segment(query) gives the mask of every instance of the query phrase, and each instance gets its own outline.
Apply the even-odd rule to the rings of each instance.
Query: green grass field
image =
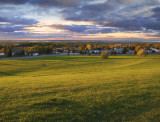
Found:
[[[160,56],[136,57],[138,56],[110,56],[110,58],[106,60],[100,59],[100,56],[52,56],[50,57],[46,57],[30,59],[8,60],[0,60],[0,121],[137,121],[156,121],[160,121]]]

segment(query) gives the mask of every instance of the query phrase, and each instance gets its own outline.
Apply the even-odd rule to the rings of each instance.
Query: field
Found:
[[[160,56],[136,57],[138,56],[110,56],[110,58],[105,60],[99,58],[101,56],[52,56],[48,57],[44,57],[31,59],[5,60],[0,60],[0,121],[153,121],[160,121]]]

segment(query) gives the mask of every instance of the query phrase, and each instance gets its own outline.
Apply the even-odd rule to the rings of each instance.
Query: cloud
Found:
[[[156,7],[151,10],[155,13],[159,13],[160,11],[160,7]]]
[[[156,7],[152,9],[153,14],[154,13],[151,17],[154,18],[159,22],[160,20],[160,7]]]
[[[64,26],[60,27],[64,29],[67,30],[74,32],[83,32],[89,28],[88,26],[82,25],[69,25],[68,26]]]
[[[29,19],[17,17],[13,18],[15,17],[11,18],[8,18],[0,17],[0,32],[8,32],[9,33],[19,31],[23,31],[24,30],[26,26],[30,25],[35,24],[38,22],[33,19]]]
[[[136,33],[144,33],[143,36],[146,36],[145,33],[150,33],[154,36],[159,35],[151,33],[157,33],[160,29],[160,23],[159,25],[160,17],[160,5],[159,7],[160,1],[158,0],[0,0],[0,31],[5,32],[12,33],[10,34],[18,36],[18,32],[22,32],[25,33],[20,36],[24,35],[26,37],[26,32],[28,36],[35,38],[42,38],[47,36],[35,36],[36,33],[42,35],[46,34],[50,37],[55,35],[56,38],[61,37],[65,38],[65,37],[71,37],[76,34],[77,39],[80,35],[84,35],[93,34],[97,35],[102,34],[107,34],[111,33],[111,37],[115,33],[120,32],[125,33],[129,32]]]
[[[119,29],[110,27],[104,27],[100,25],[52,25],[52,27],[56,27],[55,28],[64,30],[77,33],[84,34],[95,34],[98,33],[96,34],[101,33],[110,33],[114,32],[119,31]]]
[[[0,17],[0,22],[9,22],[6,18]]]
[[[43,7],[52,6],[57,7],[62,6],[60,7],[72,6],[77,4],[81,1],[79,0],[0,0],[0,3],[3,4],[12,4],[19,5],[28,3],[29,4],[38,5]]]
[[[23,4],[29,2],[31,0],[0,0],[0,3],[3,4]]]
[[[17,26],[9,27],[5,27],[1,26],[3,27],[0,26],[0,32],[11,32],[20,31],[24,29],[24,27],[22,26]]]
[[[36,24],[37,22],[37,21],[33,19],[29,19],[18,17],[8,18],[0,17],[0,22],[9,22],[13,24],[20,25],[27,25]]]
[[[124,20],[111,22],[106,24],[105,26],[108,26],[122,28],[125,32],[125,30],[128,31],[141,31],[145,32],[146,31],[142,31],[146,29],[156,30],[160,30],[160,23],[157,21],[152,19],[146,18],[141,18],[131,19],[127,19],[125,18]]]

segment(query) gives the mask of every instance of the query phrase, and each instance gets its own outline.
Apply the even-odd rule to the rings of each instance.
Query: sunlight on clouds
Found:
[[[66,30],[58,29],[54,27],[40,26],[30,26],[32,27],[27,27],[25,28],[27,32],[35,33],[39,33],[43,34],[50,33],[50,34],[54,33],[58,33],[67,32]]]
[[[90,21],[71,21],[63,20],[49,19],[43,19],[45,20],[41,20],[38,24],[43,25],[54,25],[52,24],[57,25],[92,25],[97,23]]]
[[[54,25],[87,25],[85,26],[89,25],[93,25],[97,24],[97,23],[90,21],[69,21],[63,20],[49,19],[45,19],[40,21],[39,22],[39,23],[35,25],[29,26],[25,28],[25,31],[35,33],[43,33],[41,34],[46,33],[53,33],[51,34],[56,33],[63,33],[61,32],[65,33],[63,32],[67,33],[70,31],[66,30],[56,27],[58,28],[54,27]]]
[[[97,38],[98,40],[98,38],[102,39],[111,38],[120,38],[118,39],[123,38],[140,38],[149,39],[158,38],[153,36],[155,35],[151,36],[146,36],[149,34],[153,35],[151,34],[153,33],[140,33],[136,32],[138,33],[135,33],[131,32],[133,33],[127,32],[114,32],[116,33],[111,33],[101,34],[103,33],[95,34],[89,34],[84,36],[80,36],[80,37],[85,38],[87,38],[85,37],[93,39]]]
[[[91,1],[87,1],[88,4],[101,4],[107,2],[109,0],[93,0]]]

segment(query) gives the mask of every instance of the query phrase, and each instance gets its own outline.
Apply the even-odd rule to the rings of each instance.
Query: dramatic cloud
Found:
[[[44,7],[47,6],[72,6],[78,4],[78,2],[81,0],[0,0],[0,3],[3,4],[18,4],[16,5],[24,4],[29,3],[27,4],[39,5]]]
[[[22,26],[8,27],[4,27],[0,25],[0,32],[11,32],[20,31],[24,29],[24,27]]]
[[[6,38],[14,38],[18,39],[31,38],[38,39],[42,38],[61,39],[94,39],[134,39],[159,39],[160,31],[160,0],[0,0],[0,33],[1,39]]]
[[[8,22],[14,24],[19,25],[23,24],[21,25],[27,25],[36,24],[37,22],[37,21],[33,19],[29,19],[17,17],[13,18],[6,18],[0,17],[0,22]]]

